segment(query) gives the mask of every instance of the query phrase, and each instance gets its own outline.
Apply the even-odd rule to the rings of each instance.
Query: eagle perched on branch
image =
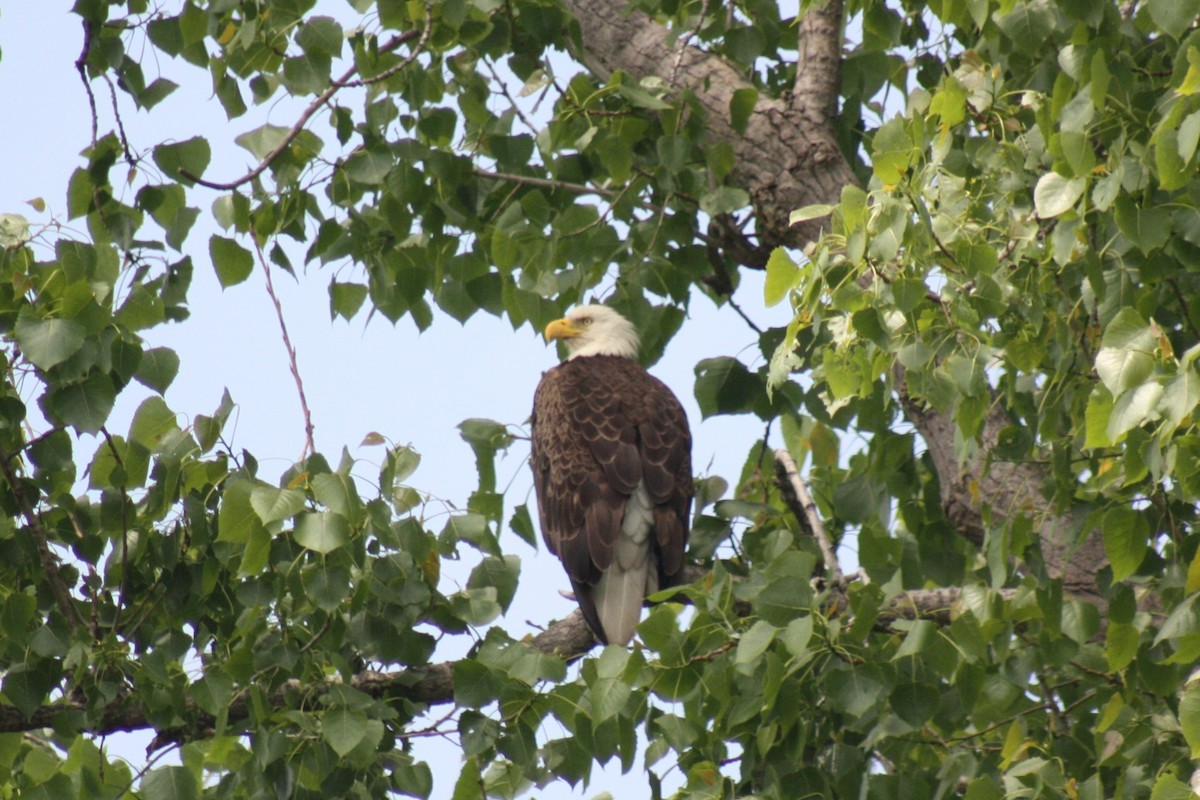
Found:
[[[668,387],[643,369],[636,359],[640,340],[632,323],[606,306],[588,305],[577,308],[545,328],[546,341],[563,340],[569,355],[566,361],[544,373],[535,394],[532,421],[532,466],[542,534],[547,546],[563,563],[585,620],[600,643],[626,645],[632,640],[645,597],[674,583],[680,573],[688,534],[693,488],[691,468],[691,437],[684,409]]]

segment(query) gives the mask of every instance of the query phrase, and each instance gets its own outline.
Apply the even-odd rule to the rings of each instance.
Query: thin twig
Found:
[[[616,199],[621,194],[613,190],[582,184],[572,183],[549,179],[506,173],[494,172],[476,168],[474,172],[475,176],[541,188],[571,192],[577,194],[594,194],[611,199]]]
[[[115,87],[110,77],[104,73],[104,79],[108,86],[110,93],[111,103],[126,163],[132,168],[136,168],[138,163],[131,151],[120,111]]]
[[[13,494],[19,505],[30,529],[45,575],[60,611],[73,631],[83,625],[83,620],[72,601],[70,592],[59,570],[60,564],[50,548],[48,534],[39,516],[31,503],[23,485],[11,463],[11,455],[0,449],[0,470],[9,484]]]
[[[408,57],[379,75],[367,79],[351,80],[358,71],[357,65],[351,67],[339,79],[332,82],[304,111],[275,148],[268,153],[257,166],[238,179],[226,182],[209,181],[182,169],[178,172],[181,176],[201,186],[221,191],[233,190],[259,177],[282,153],[286,151],[305,128],[309,120],[342,89],[359,87],[382,80],[412,63],[421,52],[430,34],[430,15],[426,15],[426,27],[419,33],[415,30],[407,31],[394,37],[379,49],[380,53],[390,52],[406,42],[421,36],[418,45]]]
[[[87,19],[83,19],[84,37],[82,49],[79,56],[75,62],[75,67],[83,84],[89,103],[91,114],[91,142],[94,146],[98,139],[98,113],[95,98],[86,72],[87,57],[92,43],[93,31],[92,23]]]
[[[762,336],[763,330],[756,324],[749,317],[733,299],[732,296],[726,298],[727,303],[757,335]]]
[[[267,292],[274,305],[284,345],[288,355],[290,369],[297,388],[304,421],[306,437],[304,449],[299,460],[303,461],[309,454],[316,453],[313,439],[314,427],[302,380],[299,372],[296,351],[291,341],[284,317],[281,304],[274,289],[271,270],[268,261],[264,255],[257,233],[251,228],[251,235],[260,264],[264,272]]]
[[[807,521],[824,559],[833,585],[842,589],[846,582],[835,552],[810,493],[798,472],[798,467],[788,451],[782,448],[774,451],[776,466],[781,485],[790,488],[796,498],[792,509],[798,519]]]

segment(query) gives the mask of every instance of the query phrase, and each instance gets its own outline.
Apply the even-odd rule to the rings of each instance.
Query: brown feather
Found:
[[[600,642],[608,643],[597,614],[591,590],[611,563],[628,499],[642,483],[654,506],[652,540],[660,587],[672,586],[682,567],[692,498],[691,439],[684,409],[668,387],[630,359],[614,356],[589,356],[572,359],[544,373],[535,395],[532,432],[532,466],[542,532],[546,545],[563,563],[587,622]]]

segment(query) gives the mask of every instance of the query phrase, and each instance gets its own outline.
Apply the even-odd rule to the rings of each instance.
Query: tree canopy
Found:
[[[66,194],[65,218],[32,223],[15,208],[0,216],[0,331],[4,336],[0,420],[0,795],[50,798],[513,797],[551,782],[586,783],[597,763],[644,764],[647,797],[1189,798],[1200,747],[1200,690],[1188,678],[1200,654],[1200,372],[1200,0],[805,0],[789,11],[764,0],[362,0],[316,5],[315,0],[78,0],[79,75],[93,122],[68,186],[29,189]],[[539,329],[573,303],[600,296],[639,325],[647,365],[685,335],[688,304],[705,295],[736,316],[749,304],[787,305],[791,324],[756,332],[760,352],[700,361],[693,390],[704,415],[752,415],[770,436],[727,444],[746,458],[741,474],[699,479],[687,587],[655,597],[632,648],[597,648],[577,613],[517,640],[503,617],[523,576],[513,543],[538,541],[529,509],[497,482],[496,455],[526,446],[515,428],[478,418],[460,426],[477,459],[478,487],[447,522],[423,516],[412,449],[387,444],[380,471],[312,449],[279,475],[225,443],[233,397],[209,410],[170,408],[164,397],[181,364],[155,337],[167,326],[188,326],[190,280],[210,268],[226,288],[273,269],[328,283],[330,316],[435,324],[435,308],[462,322],[481,312]],[[183,82],[208,85],[252,167],[220,161],[206,137],[135,140],[123,121],[146,117]],[[106,750],[106,734],[151,729],[156,753],[177,750],[179,763],[134,769]],[[450,728],[463,754],[457,774],[436,774],[410,751],[411,736]],[[290,124],[243,125],[250,108],[285,100]],[[128,430],[109,429],[118,396],[147,391]],[[444,581],[441,563],[454,556],[472,565],[462,587]],[[836,542],[856,535],[860,570],[837,563]],[[765,297],[741,289],[749,271],[765,271]],[[202,216],[219,232],[192,233]]]

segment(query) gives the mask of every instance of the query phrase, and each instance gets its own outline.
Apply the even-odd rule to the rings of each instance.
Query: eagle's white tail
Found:
[[[653,505],[643,484],[640,484],[627,503],[621,530],[611,564],[594,587],[593,594],[597,613],[609,643],[624,646],[630,642],[641,616],[641,609],[646,596],[657,591],[658,571],[656,560],[652,550]]]

